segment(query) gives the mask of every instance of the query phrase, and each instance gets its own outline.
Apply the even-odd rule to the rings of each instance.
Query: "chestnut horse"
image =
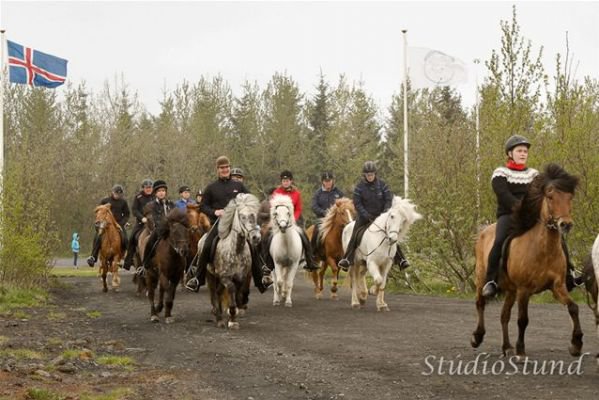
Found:
[[[120,261],[124,256],[124,250],[122,246],[120,230],[121,229],[112,213],[110,204],[96,206],[95,211],[95,225],[101,241],[101,246],[99,256],[100,261],[99,268],[99,275],[101,275],[103,286],[103,293],[108,291],[106,278],[109,271],[112,275],[112,287],[114,291],[118,291],[120,284],[120,277],[118,271]]]
[[[177,286],[185,268],[190,247],[189,238],[189,223],[185,211],[175,208],[169,212],[159,231],[161,236],[157,245],[155,253],[146,272],[146,285],[148,289],[148,296],[151,307],[151,321],[156,322],[160,321],[158,315],[165,305],[165,323],[175,322],[171,314]],[[155,290],[159,283],[159,302],[155,305]]]
[[[567,308],[573,324],[570,351],[570,355],[577,356],[581,353],[583,335],[579,320],[578,307],[570,297],[565,285],[566,269],[566,258],[562,248],[562,234],[568,232],[574,224],[571,215],[573,197],[578,183],[578,178],[569,174],[557,164],[548,164],[544,171],[533,180],[520,204],[513,212],[513,228],[511,234],[513,238],[506,247],[507,253],[507,262],[503,262],[505,268],[500,271],[499,289],[506,294],[501,314],[501,321],[503,336],[502,353],[507,356],[513,354],[513,348],[510,343],[508,328],[512,306],[518,300],[518,337],[516,345],[516,356],[525,357],[524,335],[528,322],[528,305],[531,295],[547,290],[551,290],[555,298]],[[485,283],[488,256],[494,240],[495,224],[485,228],[479,235],[476,245],[476,305],[478,316],[478,323],[471,340],[472,347],[478,347],[482,342],[485,334],[484,319],[485,299],[482,295],[482,289]]]
[[[211,226],[210,218],[199,210],[199,206],[196,204],[188,204],[186,210],[188,221],[190,226],[189,231],[189,236],[190,250],[188,254],[185,273],[187,273],[193,260],[196,256],[198,249],[198,243],[202,236],[210,230]]]
[[[247,303],[247,295],[245,291],[251,278],[251,265],[252,261],[249,240],[254,245],[258,244],[261,238],[259,228],[257,224],[257,214],[259,207],[259,201],[253,194],[239,194],[230,201],[223,211],[218,226],[219,241],[216,245],[214,259],[208,266],[207,273],[207,281],[210,292],[213,311],[218,327],[228,327],[232,329],[238,329],[240,325],[237,321],[238,307]],[[228,309],[229,320],[227,324],[224,320],[224,309]]]
[[[317,299],[321,299],[324,288],[324,277],[329,265],[332,269],[331,290],[331,299],[337,299],[339,272],[337,264],[344,254],[342,243],[342,235],[343,229],[346,225],[354,220],[356,213],[352,200],[345,198],[340,198],[329,208],[326,215],[321,220],[321,224],[318,236],[318,245],[314,252],[315,259],[319,262],[320,270],[311,272],[314,285],[314,291]],[[314,226],[307,228],[307,235],[311,240],[314,230]]]

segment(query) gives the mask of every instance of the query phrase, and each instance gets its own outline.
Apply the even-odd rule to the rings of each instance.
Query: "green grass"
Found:
[[[61,400],[66,399],[66,397],[49,390],[45,389],[36,388],[32,388],[27,390],[26,397],[27,400]]]
[[[65,320],[67,317],[66,313],[62,312],[55,312],[51,311],[50,313],[49,311],[47,318],[50,320],[56,321]]]
[[[91,394],[85,393],[80,396],[80,400],[123,400],[131,397],[136,392],[131,389],[127,388],[116,388],[108,393],[102,394]]]
[[[50,346],[59,346],[63,344],[63,340],[59,338],[55,337],[52,337],[47,340],[47,345]]]
[[[48,295],[46,291],[39,289],[23,289],[4,286],[0,286],[0,315],[9,314],[15,309],[25,307],[30,307],[39,306],[46,303],[48,298]]]
[[[102,313],[100,311],[94,310],[95,311],[90,311],[85,314],[90,318],[94,319],[98,318],[102,316]]]
[[[69,360],[74,359],[79,357],[80,351],[80,350],[73,349],[69,349],[62,352],[62,357]]]
[[[136,364],[134,360],[130,357],[124,356],[119,356],[108,355],[104,356],[101,356],[96,359],[96,362],[101,365],[115,366],[130,369]]]
[[[22,348],[18,349],[6,349],[0,350],[0,358],[13,358],[19,360],[27,359],[28,360],[40,360],[44,358],[43,353],[28,349]]]
[[[0,336],[0,346],[2,346],[9,342],[9,338],[6,336]]]

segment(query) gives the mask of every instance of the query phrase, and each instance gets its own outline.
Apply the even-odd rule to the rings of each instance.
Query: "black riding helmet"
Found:
[[[331,180],[335,179],[334,175],[333,173],[329,171],[326,171],[321,174],[321,181],[327,180]]]
[[[142,189],[146,187],[153,187],[153,181],[151,179],[147,178],[142,181],[141,186]]]
[[[112,188],[112,193],[119,194],[123,194],[123,189],[122,185],[118,184],[115,184]]]
[[[161,188],[168,190],[168,188],[166,182],[163,180],[156,180],[153,184],[153,193],[156,193],[157,190]]]
[[[365,173],[376,173],[377,171],[377,169],[374,161],[366,161],[363,165],[362,172]]]
[[[280,179],[288,179],[292,180],[293,179],[293,175],[291,171],[287,170],[285,170],[280,173]]]
[[[507,156],[509,152],[510,151],[517,146],[522,145],[528,146],[527,147],[527,148],[531,148],[531,144],[528,140],[528,139],[523,136],[519,135],[513,135],[506,141],[505,146],[505,152]]]
[[[235,167],[231,169],[230,175],[233,176],[238,176],[243,178],[244,176],[243,170],[242,169],[238,167]]]

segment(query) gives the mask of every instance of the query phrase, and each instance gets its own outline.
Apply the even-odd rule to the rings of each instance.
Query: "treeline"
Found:
[[[180,185],[186,184],[197,190],[215,178],[214,159],[223,153],[245,171],[249,190],[259,195],[278,183],[279,171],[290,168],[302,193],[308,220],[312,193],[317,189],[322,170],[334,170],[338,186],[350,196],[364,160],[377,160],[381,176],[397,195],[403,195],[403,91],[399,89],[387,109],[380,109],[363,84],[351,83],[343,75],[331,81],[323,74],[315,85],[315,95],[304,94],[290,75],[276,73],[265,87],[246,81],[238,97],[221,77],[181,83],[175,90],[164,94],[159,115],[150,115],[124,81],[93,94],[83,83],[62,88],[60,100],[56,91],[13,85],[5,88],[5,130],[6,162],[0,281],[27,280],[18,272],[33,260],[41,266],[52,252],[67,254],[72,232],[80,232],[83,254],[89,251],[93,229],[93,208],[115,183],[123,184],[130,202],[144,177],[167,180],[173,200]],[[494,221],[495,199],[489,184],[493,169],[505,162],[503,143],[513,133],[525,134],[533,143],[529,165],[539,168],[553,160],[582,178],[575,202],[575,227],[568,239],[575,261],[581,261],[599,231],[597,205],[599,186],[599,88],[597,80],[573,81],[569,56],[557,56],[551,73],[540,62],[542,48],[536,50],[521,34],[514,9],[513,20],[501,22],[501,42],[485,62],[489,74],[480,87],[480,163],[476,156],[476,108],[465,108],[458,93],[449,87],[408,92],[410,147],[410,195],[426,219],[415,225],[406,248],[417,275],[416,288],[424,287],[432,280],[441,280],[461,290],[470,289],[474,267],[473,250],[475,236],[482,224]],[[32,251],[37,250],[17,263],[14,252]]]

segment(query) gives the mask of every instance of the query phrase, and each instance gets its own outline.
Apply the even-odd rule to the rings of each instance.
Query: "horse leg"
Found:
[[[282,269],[277,265],[275,265],[275,267],[271,274],[274,283],[273,284],[273,306],[279,306],[281,302],[282,281],[280,277],[281,273],[280,269]]]
[[[113,291],[118,292],[120,287],[120,278],[118,270],[119,268],[119,260],[113,260],[112,265],[112,287]]]
[[[522,357],[526,357],[525,350],[525,345],[524,341],[525,333],[527,326],[529,322],[528,313],[528,308],[530,295],[522,289],[517,292],[518,310],[518,337],[516,345],[516,355]]]
[[[476,300],[476,307],[478,319],[476,328],[472,335],[471,342],[471,347],[478,348],[483,341],[485,333],[484,313],[486,301],[482,293],[482,288],[477,287]]]
[[[384,298],[384,292],[386,284],[386,281],[388,273],[390,266],[386,267],[383,267],[384,271],[382,275],[381,274],[382,282],[378,285],[377,294],[377,311],[390,311],[388,306]]]
[[[331,287],[331,294],[330,298],[333,300],[338,300],[338,282],[339,268],[337,267],[337,263],[334,258],[329,256],[326,260],[325,267],[320,276],[321,281],[321,290],[323,290],[323,284],[324,276],[326,271],[327,265],[330,265],[332,270]]]
[[[351,301],[351,306],[353,309],[357,309],[361,308],[360,302],[358,298],[358,292],[360,284],[359,279],[359,270],[358,272],[359,266],[354,264],[350,269],[347,276],[350,280],[351,290],[352,290]]]
[[[292,299],[291,299],[293,287],[295,276],[299,266],[298,265],[293,267],[291,267],[287,274],[286,284],[287,288],[287,295],[285,305],[287,307],[292,307]]]
[[[225,292],[226,288],[224,287],[222,283],[218,283],[214,294],[215,298],[213,304],[213,311],[216,319],[216,323],[217,327],[222,328],[226,326],[225,322],[223,318],[223,311],[225,299]]]
[[[321,299],[322,297],[322,290],[320,286],[319,285],[320,269],[322,269],[322,265],[321,263],[321,268],[317,271],[313,271],[310,273],[314,286],[314,291],[316,300],[317,299]]]
[[[172,317],[172,311],[174,303],[174,297],[175,299],[177,285],[180,275],[176,278],[176,282],[168,281],[168,288],[166,292],[165,307],[165,322],[168,324],[175,322],[174,317]]]
[[[569,349],[570,354],[575,357],[580,356],[583,343],[582,340],[583,335],[580,324],[579,317],[579,309],[576,303],[571,298],[566,288],[565,283],[561,282],[556,282],[552,290],[555,297],[560,303],[567,306],[568,312],[572,321],[573,328],[571,342]]]
[[[164,302],[165,292],[169,291],[170,283],[168,279],[164,274],[159,271],[158,272],[159,298],[158,303],[156,307],[156,313],[158,314],[163,311],[164,306]]]
[[[229,314],[228,329],[239,329],[239,322],[237,322],[237,286],[233,281],[228,281],[226,287],[229,297]]]
[[[509,323],[511,316],[511,311],[516,299],[516,294],[513,290],[506,293],[506,297],[502,308],[500,320],[501,320],[503,338],[502,351],[504,356],[508,357],[512,356],[514,351],[513,347],[510,342],[509,335]],[[484,334],[484,325],[483,327],[483,336]],[[482,335],[480,340],[482,343]]]
[[[107,276],[109,260],[102,260],[101,264],[100,265],[100,271],[102,280],[103,288],[103,292],[107,292],[108,291],[107,280]]]
[[[147,270],[146,273],[146,285],[148,292],[148,299],[150,303],[151,307],[151,314],[150,321],[155,322],[159,322],[158,312],[157,312],[154,301],[155,299],[155,290],[157,286],[158,281],[153,270]]]
[[[358,288],[359,292],[358,294],[358,298],[360,305],[365,305],[366,301],[368,297],[368,291],[366,279],[367,269],[365,265],[358,265],[357,268],[358,280],[357,278],[358,284]]]

